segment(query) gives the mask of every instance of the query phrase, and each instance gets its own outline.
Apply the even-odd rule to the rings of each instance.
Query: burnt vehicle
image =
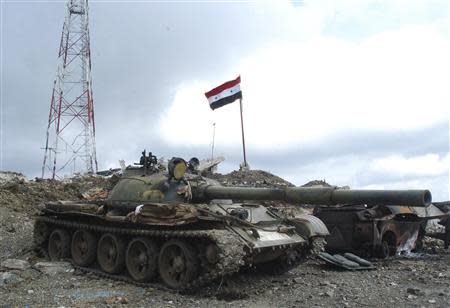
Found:
[[[330,232],[330,234],[327,238],[326,250],[330,252],[345,252],[349,251],[365,257],[373,257],[384,258],[416,249],[421,248],[422,239],[425,234],[426,219],[418,215],[414,207],[393,205],[377,205],[369,206],[365,204],[357,205],[343,205],[334,207],[324,206],[317,206],[314,210],[314,215],[322,220],[326,225]]]
[[[188,166],[182,158],[172,158],[168,164],[168,172],[159,172],[153,168],[154,161],[143,160],[144,165],[127,168],[104,202],[84,202],[64,201],[47,203],[41,215],[35,218],[34,240],[41,252],[46,253],[53,260],[70,258],[77,268],[98,273],[113,279],[123,279],[143,283],[161,282],[172,289],[194,289],[218,278],[238,271],[243,267],[257,267],[279,271],[287,270],[301,261],[307,256],[321,251],[324,243],[323,238],[329,234],[327,228],[319,218],[311,215],[293,214],[282,207],[268,207],[253,201],[262,200],[280,200],[295,204],[332,204],[354,202],[382,202],[388,200],[395,204],[413,204],[423,206],[431,202],[431,193],[425,190],[407,191],[356,191],[331,188],[310,188],[294,187],[278,188],[222,187],[214,180],[198,175],[187,173]]]

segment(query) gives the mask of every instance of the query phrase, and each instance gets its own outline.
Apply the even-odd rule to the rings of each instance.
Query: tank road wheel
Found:
[[[142,282],[148,281],[153,278],[157,274],[157,270],[158,250],[157,246],[154,242],[149,239],[143,238],[134,238],[129,244],[126,251],[126,266],[128,271],[130,275],[135,281]]]
[[[169,287],[176,289],[180,289],[184,287],[197,276],[199,269],[199,263],[197,254],[193,246],[181,240],[171,240],[165,243],[161,249],[158,261],[159,267],[159,272],[162,279]]]
[[[125,257],[125,245],[124,240],[114,234],[106,233],[100,239],[98,243],[97,252],[97,259],[99,264],[103,271],[112,274],[118,273],[123,269]]]
[[[66,258],[70,256],[70,236],[67,230],[60,229],[56,229],[51,232],[48,243],[48,255],[52,261],[60,260]]]
[[[95,261],[97,248],[97,240],[94,234],[88,231],[84,230],[77,230],[72,237],[71,247],[72,259],[75,264],[81,266],[89,266]]]

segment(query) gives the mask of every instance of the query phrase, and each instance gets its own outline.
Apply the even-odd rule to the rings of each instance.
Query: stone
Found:
[[[17,275],[17,274],[9,272],[4,272],[0,274],[0,285],[12,284],[16,284],[24,280]]]
[[[323,293],[318,294],[324,297],[333,297],[334,295],[334,290],[329,290]]]
[[[126,297],[118,296],[112,296],[114,297],[110,297],[106,299],[105,298],[105,303],[109,305],[122,304],[126,304],[128,303],[128,299]]]
[[[335,296],[334,295],[334,291],[332,290],[328,290],[330,291],[325,292],[326,296],[331,297]]]
[[[9,224],[11,225],[7,225],[6,230],[7,232],[11,233],[15,233],[16,231],[15,227],[13,226],[15,225]]]
[[[7,259],[2,262],[1,263],[1,267],[4,268],[18,270],[24,270],[30,267],[30,265],[28,261],[17,259]]]
[[[293,278],[293,281],[296,283],[303,283],[304,279],[303,281],[303,278],[299,277],[295,277],[297,278]]]
[[[32,294],[34,294],[34,291],[30,289],[30,290],[27,291],[27,293],[31,295]]]
[[[428,300],[428,303],[433,304],[437,303],[436,302],[436,300],[435,299],[432,299]]]
[[[27,280],[32,279],[34,279],[40,276],[41,274],[40,272],[32,268],[30,268],[25,270],[20,273],[20,277]]]
[[[411,294],[416,296],[420,296],[425,295],[425,292],[421,290],[418,288],[407,288],[407,290],[406,290],[408,294]]]
[[[69,262],[65,262],[59,261],[57,262],[37,262],[34,266],[36,269],[43,273],[51,276],[62,273],[73,273],[74,271],[73,267],[72,266]]]

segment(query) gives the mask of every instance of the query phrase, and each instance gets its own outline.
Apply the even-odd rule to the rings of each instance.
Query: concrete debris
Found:
[[[106,188],[102,187],[94,187],[82,193],[82,197],[87,200],[92,201],[98,200],[102,200],[106,199],[108,194],[108,190]]]
[[[24,270],[30,267],[31,266],[28,261],[17,259],[7,259],[2,262],[1,263],[1,267],[3,268],[15,270]]]
[[[324,180],[312,180],[303,185],[300,186],[303,187],[331,187],[333,186],[329,184]]]
[[[219,174],[215,174],[208,176],[218,181],[225,186],[240,186],[263,187],[277,187],[281,188],[286,187],[293,187],[293,184],[277,176],[265,171],[259,170],[252,170],[248,171],[233,171],[230,173],[225,175]]]
[[[34,268],[45,274],[52,276],[61,273],[73,273],[74,269],[70,263],[66,262],[59,261],[57,262],[38,262],[34,264]]]
[[[22,184],[28,182],[27,178],[22,174],[21,173],[11,172],[5,171],[7,172],[0,172],[0,187],[1,189],[5,189],[13,187],[18,184]]]
[[[47,180],[37,179],[33,181],[23,181],[21,177],[17,176],[12,178],[20,180],[14,180],[14,186],[9,185],[0,185],[0,203],[3,209],[10,209],[16,212],[21,212],[29,214],[36,214],[42,209],[45,202],[63,200],[88,200],[105,198],[107,193],[117,181],[117,177],[85,176],[78,176],[62,181]],[[1,173],[1,175],[7,174],[9,178],[11,173]]]

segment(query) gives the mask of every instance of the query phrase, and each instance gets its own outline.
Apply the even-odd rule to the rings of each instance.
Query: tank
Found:
[[[217,279],[234,273],[245,267],[255,267],[262,270],[278,273],[288,270],[297,265],[309,255],[322,252],[324,244],[324,239],[329,233],[324,223],[316,216],[301,214],[293,208],[266,206],[257,201],[268,200],[282,201],[298,205],[304,204],[383,203],[402,205],[425,206],[431,202],[431,193],[426,190],[397,191],[345,190],[334,188],[308,188],[298,187],[276,188],[224,187],[212,179],[196,174],[194,166],[189,166],[181,157],[169,160],[167,173],[153,168],[155,161],[141,160],[143,165],[127,168],[104,202],[85,202],[63,201],[47,203],[41,215],[36,218],[34,236],[36,246],[52,260],[69,259],[80,270],[94,272],[110,278],[131,281],[136,283],[162,285],[177,290],[194,289]]]

